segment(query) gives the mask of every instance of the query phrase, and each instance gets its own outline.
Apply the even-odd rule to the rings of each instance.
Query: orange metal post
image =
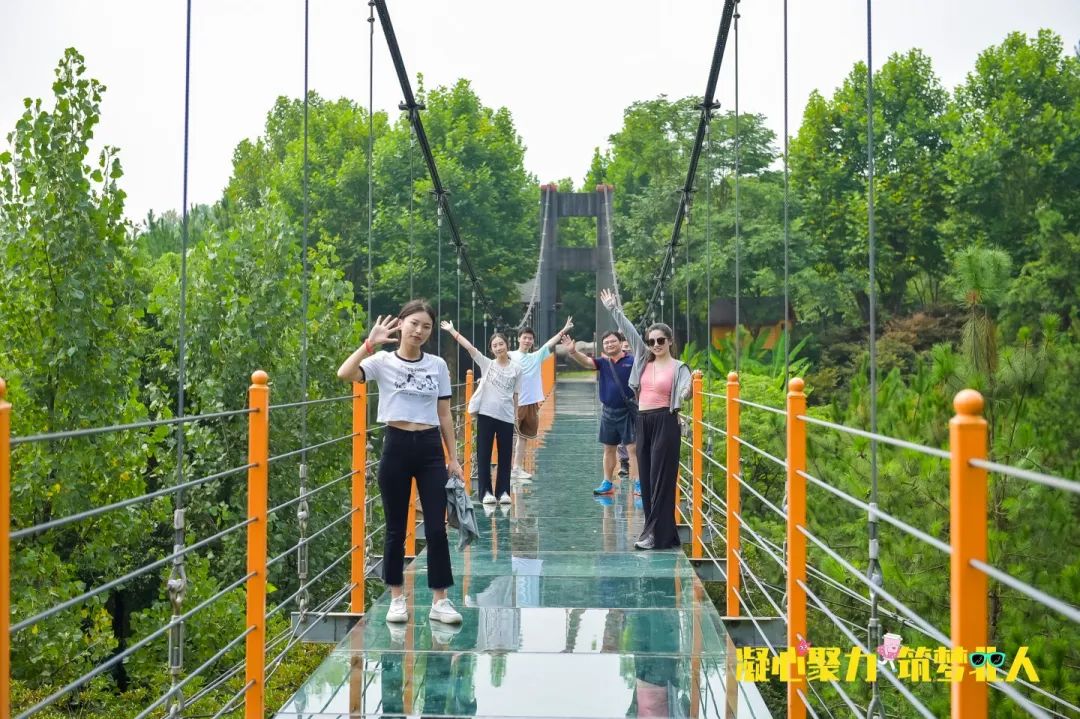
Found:
[[[246,638],[245,649],[246,681],[250,686],[245,697],[245,719],[264,719],[265,641],[265,615],[267,572],[267,516],[269,461],[269,397],[268,374],[259,369],[251,375],[253,383],[249,389],[249,406],[253,411],[249,416],[249,450],[248,463],[255,465],[248,470],[248,518],[254,520],[247,527],[247,572],[255,574],[246,583],[246,626],[255,628]]]
[[[366,383],[353,382],[352,418],[352,508],[354,512],[351,518],[351,539],[353,550],[351,557],[351,581],[354,585],[351,594],[350,606],[353,613],[365,613],[366,546],[366,481],[367,449],[367,398]]]
[[[555,361],[556,359],[554,353],[544,360],[541,366],[542,370],[542,385],[544,396],[547,397],[553,389],[555,384]]]
[[[970,566],[971,559],[987,562],[987,474],[985,470],[971,466],[969,460],[987,458],[988,428],[983,415],[984,399],[977,391],[966,389],[958,393],[954,399],[956,414],[950,421],[950,491],[951,563],[951,639],[953,647],[970,653],[988,645],[988,580],[986,575]],[[951,685],[951,714],[952,718],[988,716],[988,683],[979,681],[962,666],[963,678]]]
[[[464,400],[465,404],[464,421],[464,437],[462,465],[466,495],[471,497],[472,451],[473,435],[472,418],[467,409],[472,399],[474,388],[474,373],[471,369],[466,372],[465,391]]]
[[[406,527],[405,550],[405,556],[408,558],[416,558],[416,507],[417,499],[416,484],[413,478],[409,478],[410,488],[410,495]]]
[[[692,395],[693,430],[692,483],[692,545],[691,558],[700,559],[703,555],[703,541],[702,537],[703,525],[702,507],[703,493],[703,411],[702,392],[703,376],[701,370],[696,370],[693,375]]]
[[[0,377],[0,719],[10,719],[10,676],[11,672],[10,651],[10,572],[11,564],[10,541],[10,432],[11,404],[6,401],[6,382]]]
[[[787,647],[796,647],[800,638],[807,637],[806,592],[797,582],[806,582],[807,540],[797,527],[806,525],[806,480],[798,474],[806,471],[806,444],[807,440],[806,423],[797,416],[806,414],[806,398],[804,392],[804,381],[800,378],[792,378],[789,383],[789,390],[787,398],[787,471],[788,505],[787,535],[788,553],[787,582],[788,610]],[[787,685],[787,719],[806,719],[806,707],[798,695],[798,691],[808,692],[805,678],[797,676],[793,668],[791,681]]]
[[[736,554],[740,549],[740,526],[735,515],[741,513],[741,489],[736,476],[740,470],[740,446],[736,439],[740,434],[740,405],[738,401],[740,389],[739,378],[737,372],[730,372],[727,378],[726,411],[726,531],[727,544],[726,555],[727,578],[726,601],[726,612],[728,616],[739,616],[740,611],[739,598],[737,593],[741,586],[741,573],[739,567],[739,560]]]

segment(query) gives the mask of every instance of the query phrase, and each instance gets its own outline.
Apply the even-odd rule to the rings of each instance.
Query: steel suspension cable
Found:
[[[741,152],[739,110],[739,17],[738,4],[740,0],[736,0],[736,10],[734,14],[734,233],[735,255],[735,312],[734,343],[735,371],[739,371],[741,364],[741,304],[741,248],[740,225],[740,192]]]
[[[368,167],[368,193],[367,272],[367,311],[370,315],[373,299],[372,250],[373,226],[373,145],[374,141],[373,76],[374,48],[374,8],[373,3],[369,1],[369,17],[367,21],[369,25],[369,89],[367,157]],[[410,279],[412,270],[410,265]]]
[[[386,0],[371,0],[378,14],[404,98],[399,107],[407,112],[428,169],[436,199],[445,216],[453,243],[457,252],[461,255],[463,264],[477,295],[486,311],[495,319],[497,328],[502,328],[504,324],[501,313],[497,312],[481,285],[468,255],[467,250],[449,203],[448,194],[442,183],[420,115],[422,105],[416,101],[388,10]]]
[[[308,245],[310,221],[309,107],[310,0],[305,0],[304,7],[303,104],[303,216],[301,258],[302,262],[301,325],[301,394],[303,403],[300,408],[301,451],[298,469],[299,477],[299,495],[304,498],[298,503],[296,513],[300,540],[297,552],[297,566],[299,589],[298,607],[301,621],[306,617],[308,598],[307,586],[308,560],[307,543],[303,540],[306,534],[309,506],[306,498],[308,469],[307,456],[308,343],[309,266],[308,257]]]
[[[168,646],[171,702],[168,709],[169,719],[178,719],[183,716],[184,704],[181,683],[183,667],[184,622],[180,619],[188,582],[185,567],[185,555],[180,553],[185,542],[185,504],[183,490],[179,488],[174,497],[173,537],[175,558],[172,563],[167,589],[171,607],[173,625],[169,632]],[[189,212],[190,85],[191,75],[191,23],[192,1],[186,1],[183,166],[180,288],[178,328],[178,370],[177,417],[185,417],[186,349],[187,255],[190,217]],[[185,432],[183,424],[178,424],[176,444],[177,484],[184,485]]]
[[[549,215],[551,193],[549,190],[545,195],[544,208],[541,225],[541,235],[536,270],[534,276],[533,287],[529,303],[523,316],[516,328],[516,332],[520,333],[529,323],[536,306],[538,300],[540,283],[542,275],[543,262],[545,246],[546,231]]]
[[[678,243],[686,211],[685,197],[687,193],[692,191],[705,134],[705,129],[708,123],[708,111],[713,105],[718,77],[735,8],[736,0],[725,0],[709,73],[700,117],[691,154],[687,176],[683,189],[683,199],[678,205],[671,239],[668,244],[652,293],[641,320],[645,322],[655,316],[655,307],[661,296],[670,265],[673,261],[674,251]]]
[[[707,386],[711,386],[712,374],[712,335],[711,312],[712,297],[711,292],[712,261],[711,248],[712,183],[714,171],[714,160],[712,142],[712,108],[708,108],[709,112],[708,122],[706,126],[706,156],[707,160],[706,175],[705,243],[706,259],[706,356],[706,370]],[[711,394],[706,397],[707,413],[711,418],[712,400]],[[708,440],[710,456],[712,444],[712,432]]]
[[[438,201],[437,208],[437,301],[436,314],[441,322],[442,314],[442,238],[442,203]],[[441,358],[441,342],[442,332],[438,331],[438,327],[435,327],[437,338],[437,353]]]
[[[684,346],[689,346],[691,339],[691,303],[690,280],[690,246],[692,239],[692,215],[688,212],[687,224],[688,228],[687,239],[685,245],[685,260],[684,264],[686,295],[686,303],[685,307],[686,317],[686,334]]]
[[[415,298],[414,289],[414,249],[415,245],[413,228],[413,224],[415,189],[414,156],[413,150],[415,139],[414,132],[410,124],[409,153],[409,167],[410,175],[409,198],[408,228],[409,246],[409,300]]]
[[[876,251],[874,219],[874,153],[872,31],[871,0],[867,0],[867,173],[869,328],[870,362],[869,370],[870,384],[870,432],[876,435],[877,428],[876,283],[875,271],[876,263]],[[879,548],[877,516],[872,510],[868,516],[869,558],[866,577],[877,586],[883,589],[884,579],[879,562]],[[877,612],[877,592],[870,592],[870,613],[867,630],[868,634],[868,646],[875,647],[880,645],[880,623]],[[878,501],[878,472],[877,441],[872,439],[870,445],[870,492],[869,503],[872,509],[876,509]],[[878,681],[872,681],[871,686],[871,697],[866,716],[883,718],[884,710]]]
[[[784,387],[786,391],[790,376],[790,338],[792,330],[790,319],[790,293],[789,246],[790,242],[789,217],[789,84],[788,57],[788,0],[783,0],[783,84],[784,180],[784,205],[783,212],[784,234],[784,332]]]

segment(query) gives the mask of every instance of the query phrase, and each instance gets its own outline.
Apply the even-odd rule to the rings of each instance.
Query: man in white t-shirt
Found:
[[[541,371],[542,362],[549,357],[553,349],[563,335],[573,328],[572,317],[568,317],[564,328],[552,337],[534,353],[535,333],[530,327],[523,328],[518,334],[518,349],[510,353],[511,359],[519,363],[523,371],[517,413],[517,435],[515,443],[514,462],[511,476],[516,479],[528,479],[532,475],[523,469],[527,440],[537,437],[539,426],[539,408],[544,399]]]

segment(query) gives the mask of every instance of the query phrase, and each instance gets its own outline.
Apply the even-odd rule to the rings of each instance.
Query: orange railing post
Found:
[[[355,381],[352,385],[353,390],[352,411],[352,494],[351,541],[353,549],[351,557],[351,581],[353,585],[350,603],[352,612],[359,614],[365,612],[365,588],[367,557],[366,526],[367,432],[367,398],[366,383]]]
[[[953,398],[956,414],[950,421],[950,523],[951,545],[951,640],[953,648],[969,652],[986,648],[988,641],[988,581],[986,575],[970,565],[971,559],[987,562],[987,470],[971,466],[970,459],[987,459],[988,427],[983,415],[984,399],[976,390],[964,389]],[[951,685],[951,714],[952,718],[985,717],[988,713],[988,684],[966,671],[965,658],[957,668],[963,677]]]
[[[545,398],[549,396],[555,385],[556,371],[556,359],[554,353],[547,358],[541,363],[542,381],[542,387]]]
[[[249,408],[253,410],[249,417],[249,446],[248,463],[253,465],[248,471],[248,518],[253,520],[247,527],[247,572],[252,575],[246,583],[246,626],[255,628],[246,638],[245,649],[246,682],[249,686],[245,699],[245,719],[264,719],[265,643],[265,616],[267,569],[267,530],[269,455],[269,390],[267,373],[258,369],[252,376],[253,383],[249,389]]]
[[[10,645],[10,577],[11,565],[10,542],[10,431],[11,405],[6,399],[6,382],[0,377],[0,719],[10,719],[10,682],[11,668]]]
[[[472,418],[468,411],[468,408],[472,398],[474,389],[474,371],[470,369],[466,372],[463,419],[464,431],[462,466],[466,495],[471,497],[472,451],[473,435]]]
[[[804,392],[804,381],[800,378],[791,378],[787,398],[787,481],[788,497],[786,538],[788,547],[787,586],[788,607],[787,626],[787,644],[789,648],[796,647],[800,639],[807,638],[807,626],[806,593],[800,583],[806,584],[807,540],[798,527],[806,525],[806,481],[799,473],[805,473],[807,464],[807,441],[806,422],[797,418],[806,413],[806,398]],[[800,690],[805,694],[807,690],[805,677],[799,676],[793,665],[791,679],[787,684],[787,719],[806,719],[806,706],[798,694]]]
[[[740,549],[740,524],[735,515],[741,513],[740,486],[736,476],[739,472],[740,464],[740,446],[736,439],[740,434],[739,378],[737,372],[730,372],[727,377],[726,408],[726,541],[726,568],[727,578],[726,601],[726,612],[728,616],[738,616],[740,612],[738,592],[741,586],[741,575],[737,553]]]
[[[693,374],[692,390],[693,444],[692,469],[692,537],[691,558],[700,559],[703,555],[703,540],[702,536],[703,528],[702,506],[703,494],[703,413],[702,392],[703,376],[701,370],[696,370]]]
[[[407,517],[405,547],[405,556],[408,558],[416,558],[416,511],[417,499],[416,484],[413,477],[409,477],[410,489],[410,496]]]

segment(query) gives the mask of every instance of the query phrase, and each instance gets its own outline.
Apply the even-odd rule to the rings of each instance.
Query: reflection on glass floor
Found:
[[[279,719],[403,716],[464,717],[769,717],[755,687],[734,681],[734,660],[720,619],[682,551],[637,552],[632,548],[643,521],[629,482],[622,481],[615,496],[596,499],[590,494],[601,474],[594,384],[559,382],[553,421],[528,465],[535,475],[531,484],[514,484],[514,505],[478,516],[483,537],[473,546],[452,555],[456,583],[449,593],[465,620],[459,628],[431,622],[426,618],[432,597],[425,580],[426,557],[422,552],[405,573],[411,621],[397,626],[384,622],[390,594],[380,596],[366,616],[277,715]]]

